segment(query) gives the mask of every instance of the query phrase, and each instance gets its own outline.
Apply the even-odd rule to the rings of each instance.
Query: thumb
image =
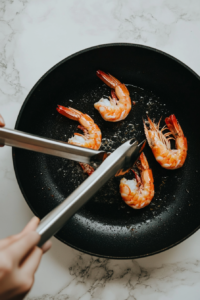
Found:
[[[5,125],[5,123],[3,118],[0,113],[0,127],[4,127]]]

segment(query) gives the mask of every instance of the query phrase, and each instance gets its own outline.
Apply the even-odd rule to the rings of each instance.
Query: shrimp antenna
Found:
[[[162,117],[163,116],[161,116],[159,121],[157,125],[158,130],[159,130],[160,124]]]

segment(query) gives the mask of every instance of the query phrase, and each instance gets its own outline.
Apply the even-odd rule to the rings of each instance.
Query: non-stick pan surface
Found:
[[[164,118],[172,113],[176,115],[188,140],[188,156],[183,168],[173,171],[169,171],[161,168],[154,158],[148,146],[144,150],[153,172],[155,183],[155,196],[150,205],[140,210],[134,210],[124,204],[119,193],[119,178],[113,178],[79,211],[74,215],[58,233],[56,237],[65,243],[81,251],[102,257],[119,258],[135,258],[151,255],[167,249],[181,242],[197,230],[200,224],[200,203],[199,198],[200,164],[199,154],[200,144],[199,134],[200,130],[199,115],[200,83],[199,78],[195,73],[182,63],[169,55],[151,48],[132,44],[110,44],[90,48],[75,54],[63,60],[46,73],[36,84],[27,97],[18,116],[15,129],[45,137],[66,141],[77,131],[77,123],[58,114],[56,110],[57,104],[70,106],[90,115],[101,128],[103,137],[102,149],[111,151],[130,138],[134,137],[140,141],[144,138],[142,120],[147,114],[158,121],[161,116]],[[68,196],[86,177],[76,162],[19,149],[13,149],[13,161],[18,182],[22,192],[29,206],[36,215],[42,218]],[[110,95],[110,89],[95,75],[98,69],[108,72],[127,85],[131,95],[131,99],[135,102],[129,115],[124,121],[113,123],[105,122],[94,108],[93,104],[101,98]],[[126,177],[133,178],[131,173]]]

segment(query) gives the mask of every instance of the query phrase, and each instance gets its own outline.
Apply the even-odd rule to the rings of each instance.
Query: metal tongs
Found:
[[[138,142],[133,139],[126,142],[116,149],[113,153],[109,153],[102,151],[93,150],[50,139],[40,137],[20,131],[4,128],[0,128],[0,144],[25,149],[56,156],[89,164],[96,161],[102,161],[101,165],[96,169],[94,173],[87,178],[75,191],[60,204],[43,218],[36,231],[42,236],[38,245],[41,246],[52,236],[56,234],[63,226],[69,218],[73,216],[104,184],[121,169],[126,170],[131,167],[138,158],[145,145],[145,141],[144,141],[138,145]]]

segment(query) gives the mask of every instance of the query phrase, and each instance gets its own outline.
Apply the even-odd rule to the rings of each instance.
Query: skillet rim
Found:
[[[165,56],[173,60],[185,68],[200,81],[200,76],[194,71],[184,63],[175,57],[167,53],[152,47],[147,46],[139,44],[129,43],[109,43],[105,44],[102,44],[86,48],[68,56],[60,61],[52,67],[40,77],[40,79],[36,82],[27,95],[22,105],[18,114],[14,129],[18,130],[18,126],[22,115],[26,105],[30,97],[35,90],[44,78],[47,76],[59,66],[65,62],[79,55],[89,51],[94,50],[98,48],[102,48],[119,46],[128,47],[134,47],[141,48],[155,52]],[[65,241],[56,234],[54,237],[60,241],[74,249],[84,253],[98,257],[110,259],[122,259],[120,260],[129,259],[135,259],[152,256],[170,249],[184,241],[194,234],[200,227],[200,223],[194,230],[183,238],[165,248],[147,254],[123,257],[103,255],[97,254],[92,252],[86,251],[71,244]],[[15,150],[14,146],[12,149],[12,157],[15,174],[19,187],[24,198],[29,207],[34,214],[34,215],[38,216],[37,212],[34,209],[26,196],[25,192],[21,183],[19,174],[18,174],[16,161]]]

